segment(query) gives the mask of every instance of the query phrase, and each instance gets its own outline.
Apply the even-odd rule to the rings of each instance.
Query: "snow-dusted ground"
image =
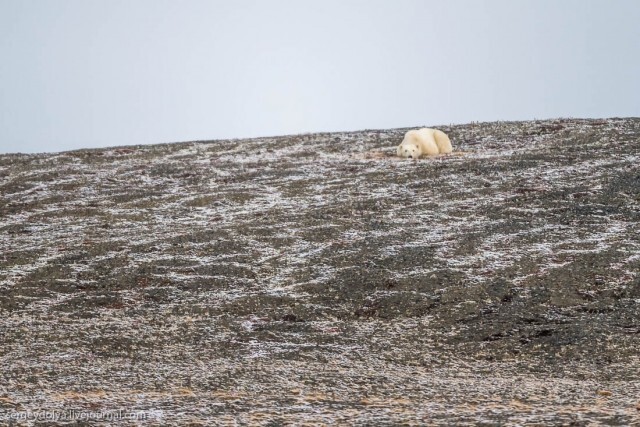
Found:
[[[369,131],[90,150],[44,155],[0,155],[0,420],[38,409],[73,411],[143,411],[150,425],[374,423],[439,424],[640,423],[640,170],[640,119],[563,120],[442,126],[454,142],[454,155],[416,161],[399,160],[392,156],[405,130]]]

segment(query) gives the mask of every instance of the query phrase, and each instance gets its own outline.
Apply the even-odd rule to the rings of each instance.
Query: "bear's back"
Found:
[[[436,141],[434,137],[434,129],[428,128],[422,128],[416,131],[417,142],[421,147],[422,155],[430,156],[439,154],[439,150]]]

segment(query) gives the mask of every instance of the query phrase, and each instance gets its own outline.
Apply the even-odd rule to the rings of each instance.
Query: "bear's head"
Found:
[[[400,157],[412,159],[417,159],[420,157],[421,153],[420,147],[416,144],[411,143],[409,144],[402,144],[398,146],[397,151],[397,155]]]

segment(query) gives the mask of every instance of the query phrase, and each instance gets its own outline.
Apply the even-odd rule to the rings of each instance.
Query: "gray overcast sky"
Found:
[[[41,152],[116,145],[287,134],[320,131],[351,130],[487,121],[561,117],[640,116],[640,1],[636,0],[318,0],[0,0],[0,152]]]

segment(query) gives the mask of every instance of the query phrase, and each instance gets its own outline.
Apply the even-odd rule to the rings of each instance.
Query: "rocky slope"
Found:
[[[323,423],[428,424],[640,424],[640,119],[566,120],[440,126],[451,136],[456,154],[411,162],[392,157],[405,129],[127,147],[37,155],[2,155],[0,164],[0,424],[76,425],[77,417],[112,414],[101,426],[130,422],[112,411],[137,411],[147,425],[315,425]],[[32,418],[44,409],[64,418],[39,421]],[[97,421],[81,417],[80,424],[93,425]]]

